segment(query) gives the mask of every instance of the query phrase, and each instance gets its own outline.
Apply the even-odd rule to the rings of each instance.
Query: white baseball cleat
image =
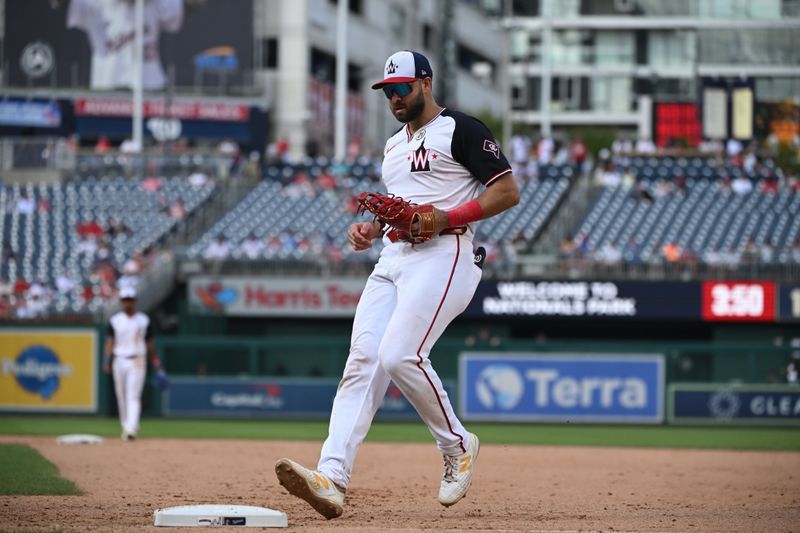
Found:
[[[468,432],[465,442],[466,453],[454,456],[444,456],[444,471],[438,497],[439,502],[446,507],[452,506],[465,496],[470,486],[475,462],[477,458],[480,446],[478,436]]]
[[[274,467],[280,484],[287,489],[289,493],[302,499],[309,503],[315,510],[328,519],[339,517],[343,513],[344,492],[326,476],[316,471],[310,470],[291,460],[283,458],[279,460]]]

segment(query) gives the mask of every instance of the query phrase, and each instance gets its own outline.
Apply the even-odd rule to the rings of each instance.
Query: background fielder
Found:
[[[136,291],[129,286],[120,290],[121,311],[113,315],[109,321],[104,353],[104,370],[107,374],[113,370],[113,377],[123,440],[134,440],[138,432],[141,412],[141,400],[146,374],[148,356],[157,372],[159,387],[163,387],[167,380],[156,355],[150,320],[147,315],[136,310]]]
[[[382,177],[389,192],[414,203],[434,205],[434,238],[418,244],[407,243],[408,233],[383,227],[378,221],[352,224],[347,235],[355,251],[369,249],[372,240],[383,236],[384,247],[360,299],[354,320],[349,357],[333,404],[328,437],[323,446],[317,472],[284,458],[275,467],[280,482],[293,494],[304,499],[326,518],[340,517],[356,453],[392,380],[424,420],[444,457],[444,471],[438,499],[445,506],[453,505],[467,493],[479,447],[478,438],[463,428],[428,357],[433,346],[448,324],[467,307],[481,278],[481,270],[473,261],[474,222],[501,212],[519,203],[519,192],[508,162],[488,129],[475,118],[438,106],[432,96],[432,69],[427,59],[417,52],[403,51],[393,54],[386,62],[383,79],[372,87],[384,90],[395,118],[406,125],[385,143]]]

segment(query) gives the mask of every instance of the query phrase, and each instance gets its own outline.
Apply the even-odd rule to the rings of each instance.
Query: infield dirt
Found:
[[[441,530],[490,531],[685,531],[800,532],[800,453],[571,447],[482,446],[473,484],[465,500],[446,510],[436,501],[442,461],[434,445],[367,443],[361,447],[342,518],[327,521],[280,487],[272,470],[276,459],[286,456],[313,467],[319,452],[320,442],[141,439],[130,444],[109,438],[103,445],[58,446],[53,438],[1,437],[0,442],[28,443],[58,467],[62,476],[74,481],[86,493],[81,496],[0,496],[0,529],[129,532],[166,532],[153,526],[153,510],[170,506],[211,503],[263,506],[287,512],[291,531],[437,531]]]

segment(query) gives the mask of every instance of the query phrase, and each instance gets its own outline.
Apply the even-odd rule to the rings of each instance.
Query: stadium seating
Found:
[[[291,182],[298,172],[305,172],[312,176],[318,176],[324,167],[314,159],[297,166],[271,166],[263,173],[268,177],[187,249],[187,258],[200,259],[211,242],[222,235],[234,252],[251,233],[259,240],[280,239],[290,242],[279,247],[266,247],[265,260],[285,259],[306,260],[319,255],[319,241],[339,251],[345,259],[360,261],[374,260],[378,252],[374,249],[362,254],[354,255],[347,244],[346,229],[355,219],[353,197],[366,190],[384,190],[372,174],[374,167],[369,164],[353,165],[347,177],[338,181],[336,190],[297,192]],[[497,241],[522,238],[530,242],[537,236],[567,190],[573,171],[569,166],[559,167],[552,166],[541,170],[541,180],[522,185],[520,206],[479,224],[477,239]],[[296,247],[296,239],[307,239],[318,246]]]
[[[109,238],[110,263],[119,271],[127,259],[155,244],[178,224],[178,220],[167,213],[164,207],[180,201],[186,213],[194,211],[206,201],[214,189],[213,185],[192,188],[185,178],[162,179],[158,191],[146,192],[141,181],[106,177],[101,179],[92,178],[60,185],[16,185],[0,190],[0,233],[4,242],[13,251],[14,261],[4,257],[0,272],[13,283],[20,278],[29,282],[39,280],[52,287],[58,276],[64,273],[77,282],[75,289],[66,294],[57,294],[53,303],[56,312],[74,312],[86,310],[82,295],[82,287],[95,268],[96,255],[81,252],[81,237],[77,229],[78,224],[93,220],[106,229],[114,219],[120,220],[129,230]],[[33,214],[22,214],[17,209],[17,202],[24,190],[37,206]],[[102,300],[88,301],[88,310],[93,311],[102,305]]]
[[[671,189],[663,195],[655,194],[652,200],[637,197],[635,189],[605,186],[573,237],[577,245],[587,237],[589,250],[599,250],[610,243],[621,249],[632,240],[639,244],[641,262],[660,262],[662,246],[674,242],[681,250],[689,249],[701,260],[710,251],[715,250],[740,256],[751,241],[757,248],[769,242],[775,247],[774,263],[790,262],[789,249],[800,235],[800,195],[786,187],[774,192],[764,192],[761,186],[774,172],[772,163],[768,161],[757,170],[746,171],[729,165],[718,165],[715,159],[691,158],[635,158],[620,162],[620,166],[630,165],[638,186],[651,193],[663,180]],[[725,178],[735,178],[741,175],[747,176],[753,183],[752,192],[741,194],[732,191]],[[684,191],[674,185],[678,176],[685,178]]]

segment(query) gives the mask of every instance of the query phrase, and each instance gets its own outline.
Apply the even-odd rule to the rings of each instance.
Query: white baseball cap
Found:
[[[120,299],[136,299],[137,296],[136,291],[133,287],[124,287],[120,289],[119,296]]]
[[[430,63],[426,57],[420,53],[415,51],[406,50],[394,53],[387,59],[384,69],[384,79],[372,85],[372,89],[379,89],[387,84],[393,83],[410,82],[426,78],[432,78],[433,74]]]

